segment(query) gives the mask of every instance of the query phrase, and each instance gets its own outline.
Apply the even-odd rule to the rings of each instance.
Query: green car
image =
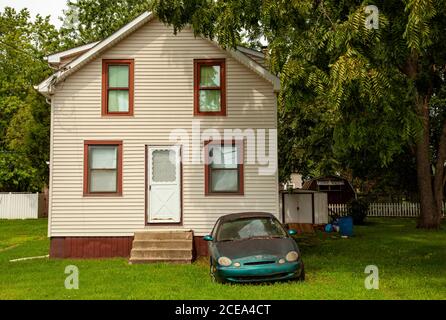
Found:
[[[210,275],[213,280],[220,283],[229,282],[235,283],[256,282],[266,282],[286,280],[305,280],[304,266],[297,243],[291,236],[297,233],[293,230],[286,231],[280,222],[270,213],[239,213],[221,217],[216,223],[211,235],[205,236],[204,240],[208,241],[210,257]]]

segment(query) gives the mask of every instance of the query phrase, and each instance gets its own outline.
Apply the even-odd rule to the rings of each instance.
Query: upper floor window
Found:
[[[86,141],[84,145],[84,195],[87,196],[101,195],[110,196],[118,196],[122,195],[122,141]]]
[[[103,83],[102,104],[102,116],[117,116],[121,115],[126,116],[133,116],[134,90],[134,60],[103,60],[102,83]]]
[[[194,114],[198,116],[226,116],[226,90],[225,59],[207,59],[205,60],[194,60]]]

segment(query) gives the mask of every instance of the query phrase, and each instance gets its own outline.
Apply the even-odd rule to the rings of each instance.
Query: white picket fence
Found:
[[[373,217],[418,217],[420,213],[420,203],[415,203],[405,202],[403,203],[370,203],[368,212],[368,216]],[[347,214],[347,204],[329,204],[329,214],[332,215],[334,214],[343,215]],[[443,212],[446,212],[446,203],[443,206]]]
[[[39,193],[0,193],[0,219],[6,219],[10,220],[17,219],[38,219],[39,205]]]

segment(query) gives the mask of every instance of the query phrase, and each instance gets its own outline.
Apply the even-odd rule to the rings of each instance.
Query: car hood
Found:
[[[237,259],[254,256],[270,256],[285,257],[288,252],[295,250],[297,250],[297,244],[292,238],[273,238],[271,239],[254,239],[234,241],[222,242],[216,244],[216,248],[218,252],[219,256],[224,256],[233,259]]]

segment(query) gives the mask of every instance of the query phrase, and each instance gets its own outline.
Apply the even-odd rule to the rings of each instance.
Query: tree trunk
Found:
[[[417,176],[420,200],[420,215],[417,227],[428,229],[438,229],[441,223],[443,195],[444,181],[443,177],[444,173],[444,161],[446,156],[444,148],[446,147],[446,126],[444,127],[438,152],[435,176],[433,176],[431,167],[430,144],[430,132],[429,109],[430,93],[425,96],[419,98],[417,102],[419,114],[422,121],[422,132],[417,141],[416,148],[417,170]]]
[[[446,179],[445,171],[446,153],[446,120],[443,124],[443,126],[440,138],[437,155],[437,160],[435,169],[434,188],[434,196],[437,208],[436,215],[433,221],[437,223],[438,227],[441,225],[441,221],[443,214],[444,190]]]

